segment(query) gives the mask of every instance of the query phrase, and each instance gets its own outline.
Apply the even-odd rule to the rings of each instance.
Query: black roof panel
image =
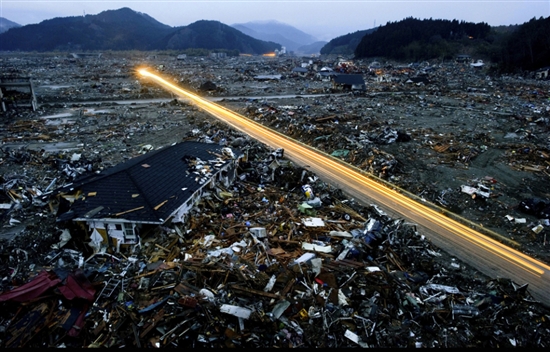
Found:
[[[162,223],[177,209],[197,190],[202,186],[200,182],[218,172],[220,168],[230,162],[230,158],[224,155],[224,147],[216,144],[186,141],[139,156],[117,165],[102,172],[77,179],[72,184],[57,190],[56,193],[76,193],[79,189],[83,194],[71,205],[71,210],[74,214],[74,218],[112,218],[116,217],[130,221]]]

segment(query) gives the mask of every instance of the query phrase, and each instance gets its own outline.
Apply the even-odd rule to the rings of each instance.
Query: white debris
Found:
[[[237,306],[225,304],[223,304],[220,308],[220,312],[230,314],[240,318],[247,319],[248,319],[253,311],[249,309]]]

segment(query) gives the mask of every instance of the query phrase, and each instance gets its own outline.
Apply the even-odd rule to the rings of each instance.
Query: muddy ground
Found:
[[[39,109],[34,113],[21,109],[4,112],[2,173],[5,179],[23,173],[36,177],[36,187],[43,190],[53,181],[44,165],[27,163],[17,159],[18,150],[24,149],[59,153],[59,157],[68,158],[75,153],[81,153],[89,159],[101,160],[101,168],[109,166],[153,148],[177,142],[199,130],[215,134],[226,127],[187,102],[176,100],[177,96],[135,75],[136,67],[146,65],[173,79],[176,84],[194,91],[257,121],[345,160],[495,233],[503,239],[511,240],[523,251],[550,264],[546,239],[548,220],[534,211],[526,212],[526,201],[541,207],[549,201],[548,148],[549,82],[533,80],[528,76],[492,77],[486,69],[479,70],[453,63],[426,63],[428,70],[404,71],[395,63],[386,70],[387,81],[378,82],[375,74],[369,72],[368,62],[355,62],[355,72],[362,72],[366,81],[366,91],[354,93],[339,89],[315,76],[315,68],[336,64],[335,59],[309,61],[312,73],[304,77],[294,75],[290,70],[309,60],[302,58],[259,58],[193,59],[178,61],[171,57],[135,53],[129,58],[112,54],[96,59],[74,59],[54,55],[24,58],[4,57],[4,63],[13,73],[33,78]],[[254,79],[259,74],[282,74],[284,79],[272,80]],[[462,190],[464,185],[488,192],[471,194]],[[413,83],[410,77],[428,77],[421,83]]]
[[[492,77],[487,70],[451,63],[424,63],[413,71],[395,63],[376,73],[370,71],[368,62],[347,63],[348,73],[361,72],[366,80],[366,91],[349,92],[317,77],[316,70],[324,66],[339,67],[336,58],[317,59],[301,58],[191,58],[182,61],[166,56],[131,52],[77,58],[64,54],[8,54],[0,56],[6,74],[32,78],[39,109],[33,112],[23,98],[2,113],[0,174],[2,178],[0,246],[3,292],[23,284],[44,265],[58,271],[81,265],[68,254],[80,255],[82,248],[75,240],[61,252],[63,233],[55,219],[55,211],[41,196],[82,174],[102,170],[148,151],[188,139],[246,144],[251,142],[196,107],[135,74],[137,66],[149,66],[181,86],[209,98],[252,119],[353,164],[484,229],[491,229],[494,236],[550,264],[546,234],[549,225],[545,204],[549,202],[548,157],[549,82],[532,80],[530,76]],[[55,317],[47,329],[26,320],[39,301],[17,305],[6,301],[0,321],[0,344],[10,346],[55,347],[107,347],[144,346],[163,347],[335,347],[353,346],[386,347],[545,347],[548,340],[548,308],[531,299],[523,283],[513,283],[504,278],[489,278],[444,251],[435,250],[422,234],[409,228],[389,243],[352,254],[364,264],[386,266],[388,275],[371,275],[353,267],[334,267],[325,259],[323,269],[341,281],[353,304],[322,307],[318,297],[293,291],[280,297],[294,304],[280,321],[256,315],[242,327],[235,327],[235,317],[220,313],[219,304],[254,304],[258,312],[272,310],[274,301],[213,283],[230,273],[215,261],[187,262],[189,252],[205,260],[206,249],[196,250],[205,236],[199,231],[179,243],[182,271],[190,275],[207,266],[214,270],[189,281],[199,287],[218,287],[216,301],[210,302],[199,295],[201,309],[190,310],[171,301],[165,314],[155,308],[134,321],[136,308],[149,308],[152,301],[168,294],[159,287],[143,291],[137,281],[124,293],[136,296],[135,306],[127,306],[128,301],[97,295],[79,336],[70,325],[59,328],[61,317],[71,315],[73,305],[57,296],[50,297]],[[164,262],[153,250],[174,245],[171,231],[160,229],[159,235],[144,239],[145,247],[136,257],[145,265]],[[159,313],[165,330],[178,329],[170,315],[178,313],[195,322],[169,344],[160,338],[162,331],[149,330]],[[286,262],[302,252],[279,233],[270,238],[285,260],[273,267],[294,283]],[[195,211],[191,227],[220,229],[227,219],[215,216],[220,209],[206,206]],[[128,268],[137,276],[137,263],[116,265],[94,278],[95,287],[103,287],[109,275],[122,276]],[[284,216],[262,218],[262,226],[278,229],[274,223],[298,216],[295,204],[288,203]],[[348,215],[370,217],[378,212],[345,199]],[[260,197],[252,191],[261,186],[248,184],[249,194],[242,210],[257,211]],[[268,276],[252,272],[247,280],[249,286],[262,294]],[[312,70],[304,77],[292,74],[292,69],[305,63]],[[308,309],[309,320],[299,319],[299,301]],[[321,210],[323,218],[341,217],[329,207]],[[331,226],[358,226],[356,221],[339,221]],[[277,74],[285,78],[262,80],[256,76]],[[294,189],[289,199],[298,202],[303,195]],[[94,259],[89,263],[96,271],[103,263]],[[323,312],[324,324],[317,320],[316,308]],[[276,183],[267,186],[278,200]],[[255,147],[259,159],[270,154]],[[123,253],[114,253],[125,264],[129,262]],[[360,334],[360,344],[353,340],[352,330]],[[288,286],[277,280],[277,293]],[[32,340],[25,337],[40,330]],[[330,189],[318,181],[315,186]],[[337,199],[340,192],[329,192]]]

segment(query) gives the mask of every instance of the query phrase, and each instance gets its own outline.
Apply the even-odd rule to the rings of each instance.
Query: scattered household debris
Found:
[[[361,205],[315,175],[285,159],[283,149],[272,150],[214,120],[195,107],[131,76],[133,62],[103,55],[107,67],[86,68],[59,56],[30,55],[23,60],[4,60],[6,66],[36,78],[35,90],[41,106],[37,112],[9,109],[3,125],[0,252],[2,261],[0,291],[0,346],[7,348],[48,347],[88,348],[259,347],[297,348],[396,347],[547,347],[550,339],[549,308],[531,298],[527,284],[487,277],[434,246],[406,219],[392,218],[376,205]],[[227,94],[222,103],[263,124],[353,164],[437,204],[494,227],[523,242],[544,260],[548,219],[547,179],[548,154],[543,137],[548,119],[547,89],[518,78],[522,85],[510,84],[512,77],[488,78],[481,67],[469,72],[456,63],[408,67],[345,61],[315,62],[306,75],[291,76],[297,59],[225,58],[227,66],[189,57],[171,61],[161,58],[151,66],[162,65],[164,74],[172,74],[182,84],[214,94]],[[169,212],[141,227],[127,226],[126,216],[137,216],[138,205],[112,211],[92,202],[104,196],[83,180],[98,180],[133,163],[140,172],[153,172],[146,185],[163,188],[163,173],[177,161],[194,183],[180,184],[171,197],[157,190],[160,200],[147,202],[152,211],[161,210],[172,200],[183,204],[192,199],[185,212]],[[355,74],[364,71],[365,92],[327,96],[332,84],[312,74],[316,70]],[[209,147],[208,157],[192,153],[167,160],[161,169],[149,157],[177,148],[184,143]],[[78,216],[114,226],[92,227],[73,221],[77,202],[85,202],[86,211]],[[127,192],[128,201],[140,201],[150,188]],[[289,99],[250,98],[260,89],[264,94],[291,95]],[[406,82],[421,71],[431,79],[412,85]],[[52,65],[68,71],[66,76],[42,70]],[[481,166],[498,164],[493,173]],[[265,80],[266,87],[258,88],[257,80]],[[106,198],[117,203],[118,193]],[[96,102],[108,98],[122,102]]]

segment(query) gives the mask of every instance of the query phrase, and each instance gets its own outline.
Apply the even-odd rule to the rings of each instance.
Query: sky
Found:
[[[534,18],[550,18],[550,0],[146,0],[0,0],[0,16],[21,25],[35,24],[51,18],[90,15],[95,15],[107,10],[114,10],[127,7],[135,11],[144,13],[164,24],[171,26],[185,26],[200,20],[214,20],[230,25],[255,21],[264,21],[275,20],[292,26],[321,40],[328,41],[339,36],[384,25],[389,22],[397,22],[409,17],[421,20],[428,19],[456,20],[477,23],[483,22],[493,26],[522,24]]]

